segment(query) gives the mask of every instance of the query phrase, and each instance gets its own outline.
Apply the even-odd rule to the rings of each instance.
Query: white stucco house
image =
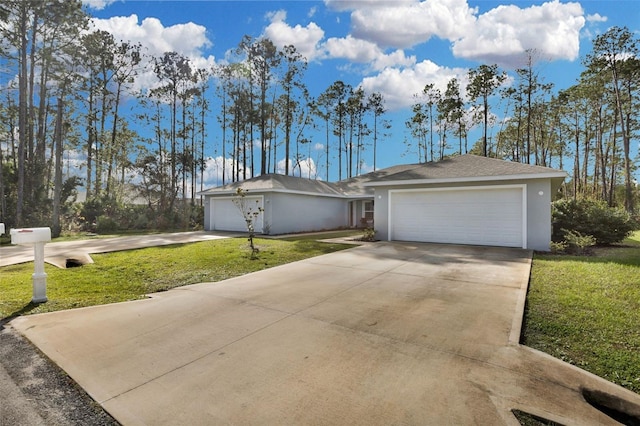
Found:
[[[256,232],[272,235],[362,226],[373,223],[376,230],[376,237],[381,240],[390,240],[515,247],[548,251],[551,238],[551,201],[567,174],[560,170],[471,155],[462,155],[436,162],[395,166],[334,183],[282,175],[270,174],[206,190],[201,193],[205,198],[205,230],[245,231],[245,222],[232,201],[237,188],[241,187],[265,210],[255,225]]]

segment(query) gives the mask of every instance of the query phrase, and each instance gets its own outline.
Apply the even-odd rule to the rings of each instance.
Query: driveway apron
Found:
[[[583,400],[582,388],[595,389],[640,405],[639,396],[551,357],[517,344],[532,257],[529,251],[517,249],[405,243],[375,243],[274,268],[217,283],[202,283],[151,295],[150,299],[18,318],[10,323],[60,366],[116,419],[126,425],[245,424],[377,425],[400,424],[519,424],[511,411],[516,409],[565,424],[618,424]]]

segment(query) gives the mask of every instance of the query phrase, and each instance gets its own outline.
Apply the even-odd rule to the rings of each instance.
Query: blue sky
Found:
[[[571,2],[557,1],[394,0],[256,1],[137,1],[85,0],[97,28],[112,32],[117,39],[141,42],[151,54],[159,55],[166,51],[175,51],[187,56],[198,66],[209,66],[223,62],[228,51],[236,47],[244,35],[269,37],[278,46],[293,44],[310,61],[305,81],[312,95],[316,96],[338,79],[355,87],[361,86],[368,92],[381,92],[385,99],[389,117],[393,122],[392,136],[380,144],[378,168],[400,163],[415,162],[416,158],[405,155],[404,139],[408,136],[404,126],[413,98],[429,82],[444,90],[450,78],[456,77],[464,83],[467,70],[482,64],[497,63],[507,71],[524,65],[525,49],[535,49],[544,60],[536,66],[544,81],[555,85],[555,91],[574,85],[583,67],[580,61],[591,49],[591,39],[612,26],[625,26],[635,32],[640,31],[640,6],[636,0],[587,0]],[[216,176],[210,170],[206,186],[216,183]],[[318,177],[326,179],[326,172],[318,170]],[[211,127],[212,144],[217,136]],[[327,178],[336,180],[331,172]]]

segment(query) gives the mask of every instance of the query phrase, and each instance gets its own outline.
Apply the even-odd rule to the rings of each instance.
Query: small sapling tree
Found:
[[[237,207],[246,223],[246,227],[249,235],[248,239],[251,250],[251,258],[255,259],[259,250],[254,244],[255,230],[255,223],[260,214],[262,214],[264,210],[258,199],[252,200],[247,197],[248,191],[240,187],[236,191],[233,201],[234,205]]]

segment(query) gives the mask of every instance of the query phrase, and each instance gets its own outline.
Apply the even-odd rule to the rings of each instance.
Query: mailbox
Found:
[[[0,235],[3,235],[5,232],[5,227],[4,223],[0,223]]]
[[[42,227],[38,228],[10,229],[12,244],[21,245],[31,245],[37,243],[42,243],[51,241],[51,232],[50,228],[46,227]]]
[[[35,303],[47,302],[46,289],[46,281],[47,275],[44,271],[44,245],[51,240],[51,230],[47,227],[39,228],[10,229],[12,244],[34,246],[34,273],[32,274],[33,290],[32,302]]]

